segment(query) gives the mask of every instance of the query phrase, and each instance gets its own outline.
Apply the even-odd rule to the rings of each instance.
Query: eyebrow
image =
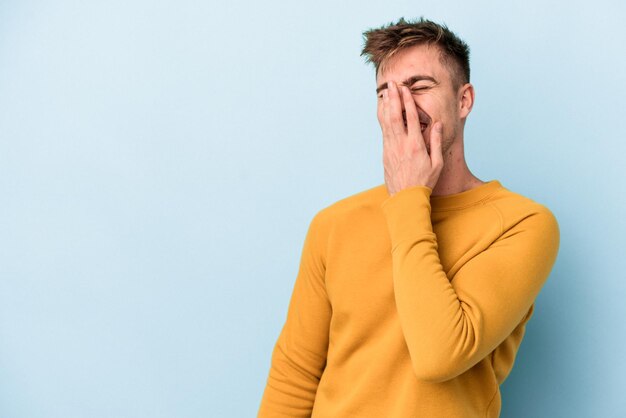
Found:
[[[438,81],[434,78],[430,76],[426,75],[413,75],[405,80],[405,81],[401,83],[407,86],[410,86],[418,81],[425,80],[432,81],[433,83],[438,84]],[[386,82],[378,86],[376,90],[376,94],[377,94],[382,90],[387,88],[388,87],[388,83]]]

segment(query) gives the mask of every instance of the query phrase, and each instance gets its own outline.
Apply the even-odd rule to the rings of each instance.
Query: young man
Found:
[[[505,188],[498,180],[483,182],[470,172],[463,157],[464,124],[474,102],[474,88],[469,82],[469,47],[446,27],[422,18],[414,23],[401,19],[395,24],[366,31],[363,53],[376,67],[377,116],[382,130],[385,183],[338,201],[318,212],[312,220],[304,243],[300,267],[284,324],[273,351],[271,367],[257,417],[370,418],[431,418],[498,417],[501,409],[500,385],[509,375],[534,307],[534,301],[548,277],[558,254],[560,236],[558,223],[548,207]]]

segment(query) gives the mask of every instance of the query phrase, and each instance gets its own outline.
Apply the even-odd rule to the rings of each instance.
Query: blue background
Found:
[[[285,319],[308,223],[317,211],[339,199],[384,182],[380,128],[376,119],[374,70],[360,56],[363,31],[398,19],[424,17],[445,23],[469,44],[476,102],[465,129],[466,160],[474,175],[485,181],[497,179],[508,188],[547,205],[557,217],[561,228],[561,248],[552,275],[539,297],[513,372],[503,386],[503,417],[626,417],[626,402],[623,391],[626,306],[625,199],[626,59],[624,55],[626,6],[620,1],[552,2],[348,1],[297,2],[91,1],[4,1],[0,10],[0,417],[255,417],[270,367],[271,351]]]

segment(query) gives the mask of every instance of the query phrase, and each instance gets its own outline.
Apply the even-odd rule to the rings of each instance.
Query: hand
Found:
[[[383,160],[386,186],[391,196],[403,189],[419,185],[425,186],[434,189],[444,164],[441,147],[442,139],[442,123],[438,121],[433,124],[430,136],[430,155],[427,151],[424,139],[421,132],[416,105],[408,88],[404,85],[398,90],[394,82],[389,80],[387,89],[383,90],[383,100],[379,102],[378,117],[383,133]],[[402,115],[402,102],[406,113],[406,127],[405,127]]]

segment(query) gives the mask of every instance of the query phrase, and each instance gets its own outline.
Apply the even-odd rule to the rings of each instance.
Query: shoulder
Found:
[[[559,243],[560,233],[559,223],[555,214],[547,205],[520,193],[512,191],[503,187],[499,192],[493,195],[489,202],[490,205],[495,208],[499,215],[501,220],[501,231],[503,235],[515,233],[522,231],[530,232],[534,231],[538,238],[550,241],[552,245],[558,247]]]
[[[389,196],[385,184],[383,183],[354,193],[333,202],[323,207],[317,211],[312,221],[320,229],[330,228],[334,224],[340,223],[344,220],[356,221],[362,217],[368,217],[377,212],[380,212],[380,204]]]
[[[380,203],[388,196],[388,193],[385,184],[380,184],[357,192],[335,201],[319,210],[317,215],[324,217],[328,217],[333,218],[342,216],[357,211],[367,210],[379,208]]]

